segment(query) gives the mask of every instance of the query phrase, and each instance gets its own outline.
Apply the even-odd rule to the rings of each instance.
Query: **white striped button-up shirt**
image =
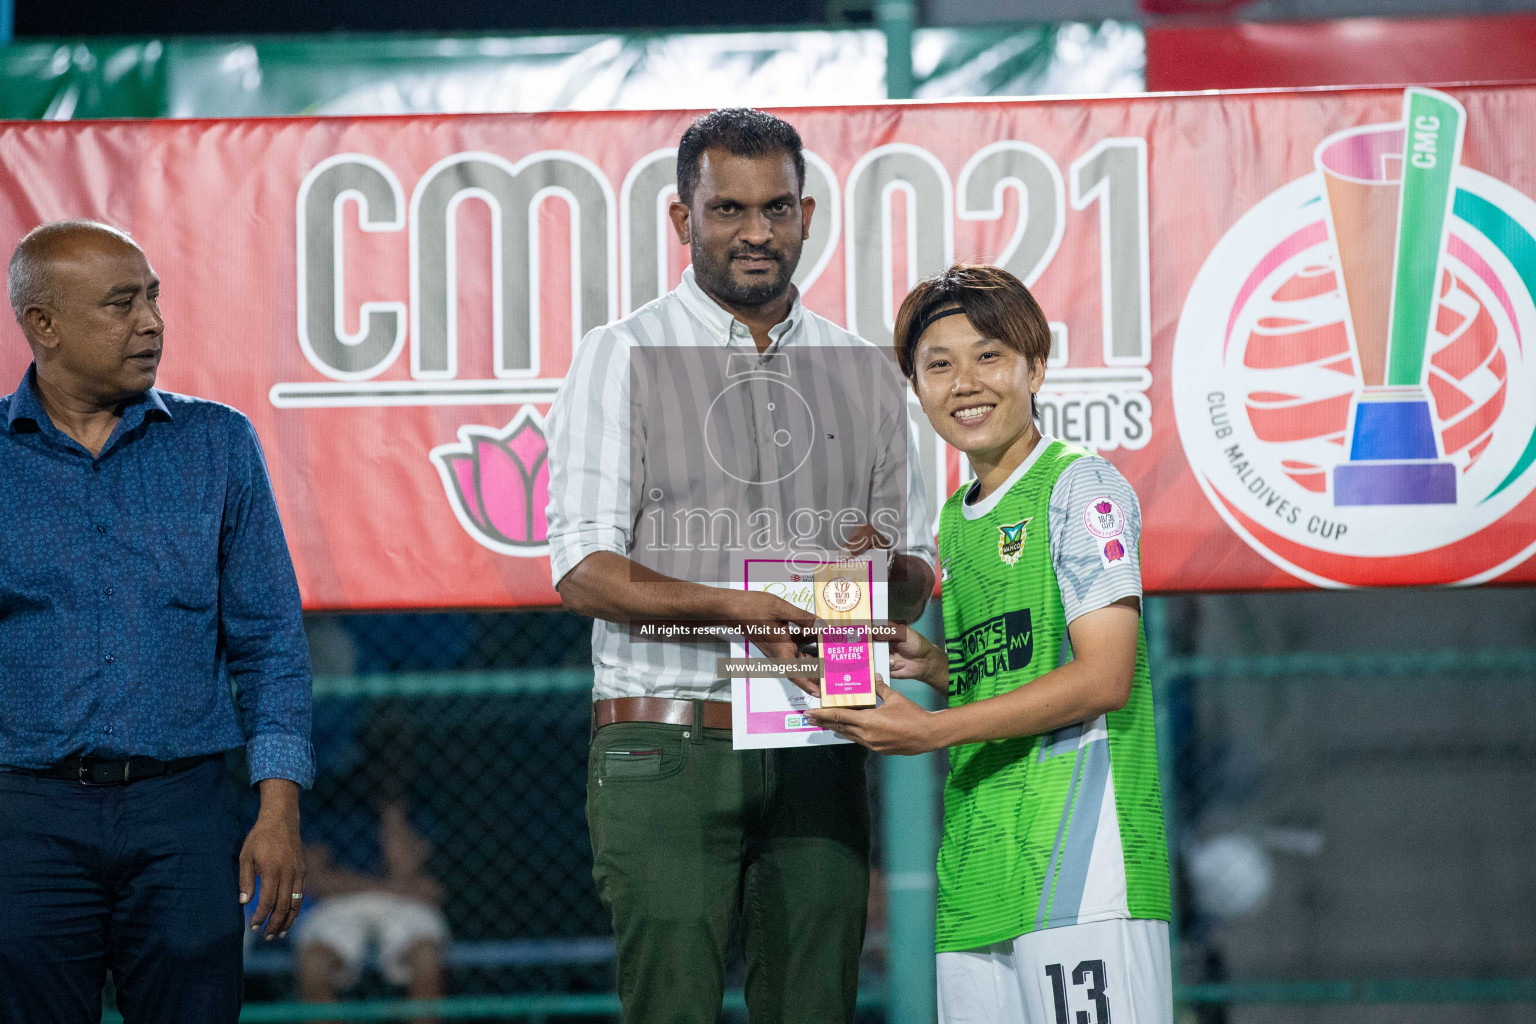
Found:
[[[701,539],[720,524],[711,512],[743,524],[767,500],[786,516],[796,509],[855,510],[866,515],[894,506],[906,514],[899,520],[899,551],[933,562],[930,498],[920,474],[915,431],[907,415],[903,383],[892,362],[870,344],[804,307],[797,296],[786,319],[769,330],[770,347],[760,354],[747,328],[699,289],[690,266],[677,289],[583,338],[546,420],[550,469],[549,540],[552,575],[556,584],[588,555],[604,550],[633,559],[674,577],[731,586],[715,549],[695,555],[668,543],[667,529],[697,529]],[[729,643],[711,641],[655,641],[632,639],[629,624],[596,620],[593,631],[594,699],[635,696],[728,700],[730,682],[717,676],[717,659],[730,655]],[[802,413],[819,410],[813,448],[787,443],[783,417],[790,403]],[[806,400],[783,401],[785,380]],[[686,510],[703,510],[689,524]]]

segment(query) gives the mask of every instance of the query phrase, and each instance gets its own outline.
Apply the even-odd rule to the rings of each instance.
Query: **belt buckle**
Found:
[[[108,787],[122,785],[128,781],[130,773],[130,767],[128,762],[123,762],[123,771],[122,778],[108,781],[97,781],[91,777],[91,772],[94,767],[103,763],[103,761],[81,757],[77,769],[77,780],[82,786],[97,787]]]

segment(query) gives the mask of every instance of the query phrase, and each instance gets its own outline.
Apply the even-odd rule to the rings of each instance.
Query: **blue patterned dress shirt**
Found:
[[[98,457],[55,427],[36,395],[34,367],[13,394],[0,399],[0,765],[39,769],[71,755],[146,756],[168,760],[245,746],[251,781],[285,777],[307,787],[313,781],[310,668],[298,588],[258,439],[247,417],[224,405],[151,389],[129,404]]]

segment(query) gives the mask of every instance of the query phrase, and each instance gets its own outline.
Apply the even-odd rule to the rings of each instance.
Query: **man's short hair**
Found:
[[[802,140],[794,127],[776,116],[752,108],[722,108],[700,117],[690,125],[681,138],[677,156],[677,192],[681,202],[690,206],[700,176],[703,154],[707,149],[718,148],[740,157],[756,158],[781,153],[791,157],[795,168],[798,190],[803,193],[805,172]]]
[[[101,232],[119,238],[138,249],[137,245],[126,232],[107,224],[87,219],[72,219],[45,223],[29,231],[17,245],[9,261],[7,280],[9,300],[18,323],[22,323],[25,310],[32,305],[56,306],[60,299],[49,271],[51,250],[57,242],[68,236],[81,232]]]
[[[1046,317],[1028,288],[1012,273],[992,265],[958,263],[922,281],[909,292],[898,313],[893,340],[900,369],[910,380],[916,376],[915,355],[922,334],[943,310],[959,308],[979,333],[1012,349],[1033,363],[1047,361],[1051,347],[1051,333]]]

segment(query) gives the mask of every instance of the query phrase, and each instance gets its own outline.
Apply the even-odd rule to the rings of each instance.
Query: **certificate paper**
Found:
[[[805,710],[821,707],[819,702],[783,677],[736,677],[731,680],[734,749],[793,747],[850,742],[829,731],[815,727],[805,716]],[[830,565],[851,566],[870,583],[872,619],[883,620],[887,617],[887,582],[884,558],[839,561],[748,559],[744,568],[745,587],[749,590],[769,592],[814,614],[816,610],[815,579],[817,570]],[[874,668],[883,678],[889,678],[889,648],[882,642],[873,644]],[[768,657],[748,642],[733,643],[734,658],[761,658]]]

